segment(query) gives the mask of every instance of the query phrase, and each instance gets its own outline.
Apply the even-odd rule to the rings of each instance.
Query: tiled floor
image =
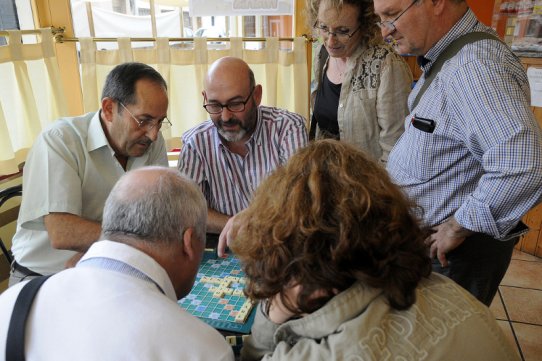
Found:
[[[496,317],[497,321],[502,328],[509,340],[517,349],[521,359],[525,361],[542,361],[542,259],[515,250],[511,264],[499,288],[499,292],[495,298],[490,308]]]

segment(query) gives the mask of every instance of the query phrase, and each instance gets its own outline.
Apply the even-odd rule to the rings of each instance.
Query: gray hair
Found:
[[[146,64],[135,62],[128,62],[115,66],[107,76],[104,85],[102,92],[102,99],[108,97],[127,105],[136,103],[137,99],[135,91],[136,82],[142,79],[146,79],[158,84],[167,90],[167,83],[160,73],[150,66]]]
[[[194,228],[196,237],[201,240],[205,240],[207,212],[207,205],[202,193],[194,183],[176,170],[160,167],[145,167],[127,173],[115,185],[105,203],[102,225],[102,238],[121,242],[127,238],[158,244],[169,244],[181,241],[184,231],[189,228]],[[143,172],[154,172],[152,182],[146,182],[136,177]]]

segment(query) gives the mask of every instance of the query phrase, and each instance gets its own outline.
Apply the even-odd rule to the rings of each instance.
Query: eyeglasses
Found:
[[[203,104],[203,106],[209,114],[218,114],[222,112],[223,108],[227,108],[231,112],[240,112],[244,111],[247,103],[251,97],[255,89],[254,87],[245,101],[236,101],[230,102],[226,104],[215,103],[211,103]]]
[[[151,118],[143,120],[140,120],[135,117],[121,101],[117,102],[123,107],[136,122],[138,125],[138,127],[148,131],[156,127],[157,127],[158,130],[163,129],[169,129],[172,125],[168,118],[166,117],[162,119],[155,123],[153,123],[154,119]]]
[[[413,0],[411,4],[396,17],[395,19],[381,22],[376,22],[377,25],[383,30],[387,31],[388,34],[392,34],[396,31],[395,22],[413,6],[418,0]]]
[[[321,35],[328,37],[332,35],[336,37],[338,39],[342,41],[344,41],[348,40],[355,35],[355,33],[361,28],[361,24],[355,31],[351,32],[351,34],[349,29],[345,30],[336,30],[333,32],[325,25],[318,25],[318,20],[316,20],[316,21],[313,26],[313,27],[321,33]]]

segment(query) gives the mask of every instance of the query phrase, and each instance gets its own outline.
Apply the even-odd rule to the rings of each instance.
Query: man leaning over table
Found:
[[[26,327],[24,352],[27,360],[79,361],[84,360],[144,360],[155,361],[178,360],[195,360],[234,361],[232,349],[218,332],[180,307],[176,301],[186,296],[192,288],[205,247],[206,203],[197,186],[177,171],[163,167],[144,167],[129,172],[115,185],[106,201],[103,214],[102,236],[89,249],[75,267],[60,272],[47,279],[34,299]],[[13,314],[21,317],[20,308],[14,311],[14,302],[28,283],[22,281],[0,295],[0,361],[7,354],[4,349],[12,347],[16,342],[8,344],[7,332]]]
[[[182,138],[183,145],[180,155],[178,165],[179,170],[195,181],[201,188],[208,202],[208,219],[207,224],[209,233],[220,234],[224,228],[229,218],[247,207],[254,191],[263,179],[278,166],[284,164],[295,151],[307,144],[308,136],[304,119],[301,115],[278,108],[260,105],[262,97],[262,86],[256,84],[253,72],[245,61],[234,57],[225,57],[213,62],[205,79],[203,95],[204,107],[209,114],[211,119],[187,131]]]
[[[26,160],[23,175],[23,197],[12,248],[14,259],[9,282],[10,286],[25,279],[55,273],[76,262],[87,249],[99,238],[104,203],[114,184],[126,171],[148,165],[168,166],[164,139],[159,129],[170,122],[166,118],[168,106],[167,85],[161,75],[150,66],[140,63],[125,63],[115,67],[107,76],[103,90],[100,110],[77,117],[60,119],[38,136]]]

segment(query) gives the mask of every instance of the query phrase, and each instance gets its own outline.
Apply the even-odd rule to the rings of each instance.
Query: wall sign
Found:
[[[190,0],[189,7],[190,16],[232,16],[255,15],[293,15],[294,7],[294,0]]]

